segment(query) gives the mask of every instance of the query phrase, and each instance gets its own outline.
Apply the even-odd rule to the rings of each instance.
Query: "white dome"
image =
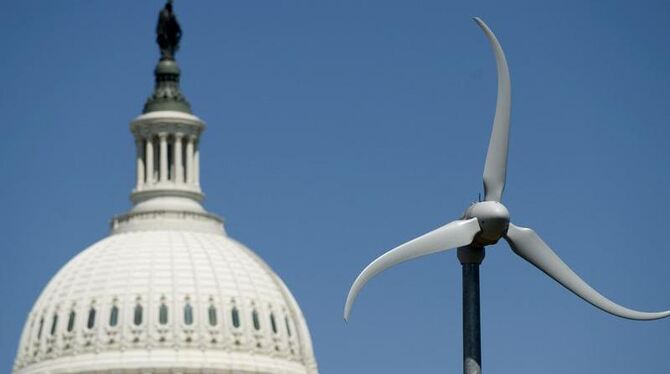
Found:
[[[75,257],[58,272],[39,297],[28,317],[19,346],[14,373],[145,373],[150,372],[173,373],[317,373],[307,325],[294,298],[278,276],[253,252],[220,231],[185,229],[171,229],[116,230],[114,234],[96,243]]]
[[[112,234],[76,256],[54,276],[37,300],[27,318],[19,344],[13,370],[15,374],[99,373],[176,374],[204,373],[251,374],[318,374],[317,367],[306,322],[293,296],[278,276],[252,251],[226,236],[221,219],[207,212],[201,204],[204,197],[200,184],[200,138],[206,123],[191,113],[190,106],[179,89],[180,71],[172,55],[166,56],[161,45],[162,57],[156,66],[154,91],[145,104],[143,113],[129,124],[136,144],[135,162],[136,182],[131,194],[132,207],[130,211],[112,220]],[[170,31],[179,26],[167,4],[160,14],[159,22],[172,22]]]

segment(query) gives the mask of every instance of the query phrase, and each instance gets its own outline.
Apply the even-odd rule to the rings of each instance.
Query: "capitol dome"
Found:
[[[294,298],[276,274],[248,248],[220,233],[154,229],[116,233],[96,243],[72,259],[49,283],[35,304],[28,318],[16,361],[15,373],[40,373],[129,372],[163,369],[182,370],[186,372],[206,368],[208,373],[309,373],[315,367],[307,325]]]
[[[159,34],[162,22],[171,22],[169,29],[180,33],[165,39],[174,44],[159,43],[162,57],[155,70],[156,87],[144,106],[144,113],[131,122],[130,127],[136,143],[136,184],[131,194],[132,210],[112,219],[110,235],[94,244],[73,258],[52,278],[37,300],[27,318],[19,344],[13,371],[17,374],[42,373],[256,373],[314,374],[318,372],[307,324],[296,301],[287,287],[266,263],[250,249],[227,236],[221,219],[205,210],[200,183],[200,162],[199,139],[205,128],[204,122],[194,115],[179,87],[180,70],[174,58],[181,31],[170,6],[166,5],[159,18]]]

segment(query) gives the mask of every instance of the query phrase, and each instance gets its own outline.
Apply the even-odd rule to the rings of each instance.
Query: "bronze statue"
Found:
[[[182,33],[180,26],[173,12],[172,5],[172,0],[168,0],[164,8],[160,11],[156,30],[157,36],[156,40],[160,48],[161,56],[162,60],[168,59],[173,61],[176,52],[178,49],[180,40]]]

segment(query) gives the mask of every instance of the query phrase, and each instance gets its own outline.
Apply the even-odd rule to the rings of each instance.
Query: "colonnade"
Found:
[[[186,185],[195,188],[199,188],[199,146],[197,136],[178,133],[171,134],[167,133],[161,133],[147,137],[136,136],[136,164],[137,178],[136,191],[149,187],[168,183]]]

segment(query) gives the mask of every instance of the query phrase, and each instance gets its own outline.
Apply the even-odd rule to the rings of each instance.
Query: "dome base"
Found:
[[[127,374],[166,373],[203,373],[203,367],[206,373],[217,374],[272,374],[276,373],[293,374],[309,374],[308,369],[299,361],[288,360],[281,358],[236,351],[223,351],[159,349],[155,349],[151,351],[141,350],[132,350],[113,352],[91,353],[68,357],[62,357],[14,371],[15,374],[38,374],[50,373],[87,374],[94,373],[101,374],[122,372]]]

